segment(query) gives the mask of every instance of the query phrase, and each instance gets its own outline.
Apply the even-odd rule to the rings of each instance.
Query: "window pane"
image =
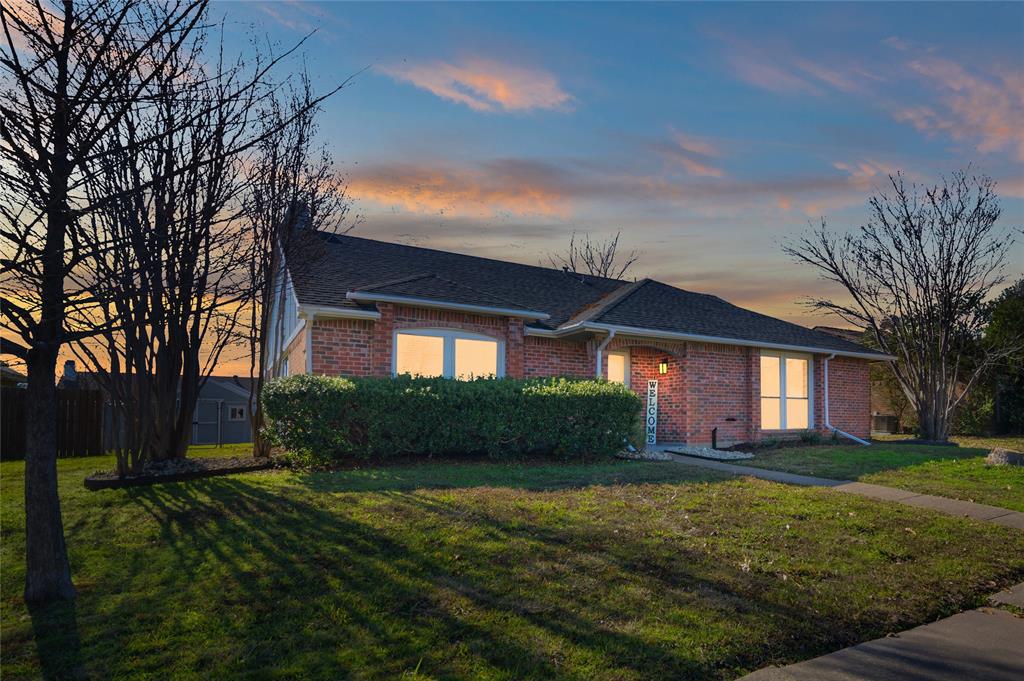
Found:
[[[498,342],[455,338],[455,376],[460,379],[466,379],[493,376],[497,376]]]
[[[396,374],[410,374],[414,376],[441,376],[443,372],[444,346],[444,339],[440,337],[405,334],[397,334],[396,351]]]
[[[789,398],[808,398],[808,360],[797,358],[786,358],[786,396]]]
[[[780,412],[780,398],[761,398],[761,429],[781,429]]]
[[[607,377],[609,381],[626,384],[626,360],[625,355],[616,353],[609,353],[607,357],[608,361],[608,366]]]
[[[789,397],[786,401],[786,429],[806,429],[809,425],[809,401],[805,398],[797,398]]]
[[[780,358],[775,356],[761,356],[761,395],[765,397],[780,397]]]

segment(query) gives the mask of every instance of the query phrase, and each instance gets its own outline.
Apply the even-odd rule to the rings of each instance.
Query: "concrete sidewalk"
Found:
[[[966,612],[892,636],[875,640],[803,662],[783,667],[768,667],[742,677],[742,681],[960,681],[968,680],[1017,681],[1024,678],[1024,619],[1004,610],[984,608]]]
[[[929,509],[955,516],[968,517],[1009,527],[1024,530],[1024,513],[1003,508],[903,490],[895,488],[858,482],[837,480],[796,474],[674,454],[669,454],[675,462],[743,476],[749,476],[787,484],[828,487],[842,492]]]

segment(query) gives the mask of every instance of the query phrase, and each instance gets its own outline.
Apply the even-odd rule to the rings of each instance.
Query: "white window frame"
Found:
[[[394,329],[392,337],[391,368],[392,377],[397,375],[397,337],[401,334],[443,338],[443,361],[442,378],[455,378],[455,339],[490,341],[497,344],[496,377],[500,378],[505,376],[505,345],[503,340],[492,336],[455,329],[439,328],[414,328],[412,329]]]
[[[761,430],[775,432],[790,431],[794,432],[812,430],[816,427],[814,416],[814,359],[812,354],[767,350],[761,350],[760,357],[767,356],[779,358],[780,374],[780,393],[779,397],[780,417],[780,428],[776,429],[761,428]],[[808,426],[804,428],[788,428],[786,421],[786,391],[786,358],[807,360],[808,381],[807,392],[808,418]],[[759,385],[758,397],[758,405],[760,406],[763,393]],[[760,373],[760,358],[758,369]]]
[[[228,404],[228,411],[227,420],[230,422],[242,422],[246,420],[246,406],[239,404]],[[232,410],[237,409],[241,410],[241,416],[237,418],[232,416]]]
[[[604,374],[606,380],[610,380],[609,374],[610,368],[609,358],[613,355],[624,357],[624,384],[627,388],[630,387],[631,363],[630,353],[627,348],[622,350],[608,351],[605,354],[605,365]]]

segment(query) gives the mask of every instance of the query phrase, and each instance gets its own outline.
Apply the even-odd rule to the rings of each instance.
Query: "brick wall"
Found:
[[[757,350],[739,346],[696,343],[689,343],[684,371],[685,377],[686,411],[688,415],[685,440],[690,444],[710,445],[712,437],[712,429],[717,427],[719,447],[751,440],[752,397],[755,388],[752,376],[751,354],[757,354]]]
[[[629,349],[632,388],[644,397],[647,379],[659,380],[659,442],[683,441],[704,445],[711,443],[711,429],[717,427],[720,446],[762,438],[760,423],[760,353],[757,348],[699,343],[678,343],[616,338],[608,345],[608,351]],[[569,376],[585,378],[593,376],[597,341],[571,341],[524,335],[523,320],[429,309],[379,304],[380,320],[317,320],[312,326],[312,366],[314,374],[389,377],[394,329],[433,328],[460,329],[505,341],[506,376],[513,377]],[[870,430],[868,361],[837,357],[830,362],[830,413],[833,426],[865,438]],[[823,386],[823,356],[815,356],[813,363],[814,425],[824,431]],[[289,356],[290,369],[293,374],[305,371],[305,334],[299,334]],[[658,374],[658,363],[668,360],[668,374]]]
[[[320,375],[343,376],[372,376],[371,348],[373,339],[373,322],[368,320],[332,319],[334,320],[315,320],[312,329],[312,373]]]
[[[870,397],[869,362],[861,359],[842,357],[836,357],[829,361],[829,402],[830,422],[834,427],[861,438],[867,438],[870,434]]]
[[[685,382],[682,364],[685,354],[681,358],[664,350],[650,347],[631,347],[629,351],[630,355],[630,384],[632,389],[642,397],[646,407],[646,387],[649,380],[658,380],[658,413],[657,438],[659,442],[678,442],[686,440],[686,417]],[[666,374],[659,374],[659,364],[665,359],[668,369]]]
[[[583,378],[593,377],[594,360],[590,342],[574,342],[534,336],[526,336],[524,343],[524,367],[523,376],[529,377],[565,376]]]

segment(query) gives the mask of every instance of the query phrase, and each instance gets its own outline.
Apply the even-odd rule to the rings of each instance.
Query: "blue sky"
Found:
[[[823,291],[814,273],[784,257],[778,244],[824,214],[833,228],[854,228],[866,218],[865,200],[896,169],[923,182],[970,163],[999,181],[1006,226],[1024,223],[1024,4],[769,4],[467,4],[221,3],[212,11],[226,18],[239,50],[250,27],[287,46],[316,28],[302,52],[316,83],[324,89],[361,70],[350,86],[326,103],[321,132],[350,183],[350,193],[362,221],[353,234],[532,263],[563,247],[574,229],[602,239],[621,229],[623,245],[640,253],[631,275],[653,277],[807,325],[821,322],[797,305],[802,296]],[[1024,247],[1012,251],[1011,277],[1024,270]]]

